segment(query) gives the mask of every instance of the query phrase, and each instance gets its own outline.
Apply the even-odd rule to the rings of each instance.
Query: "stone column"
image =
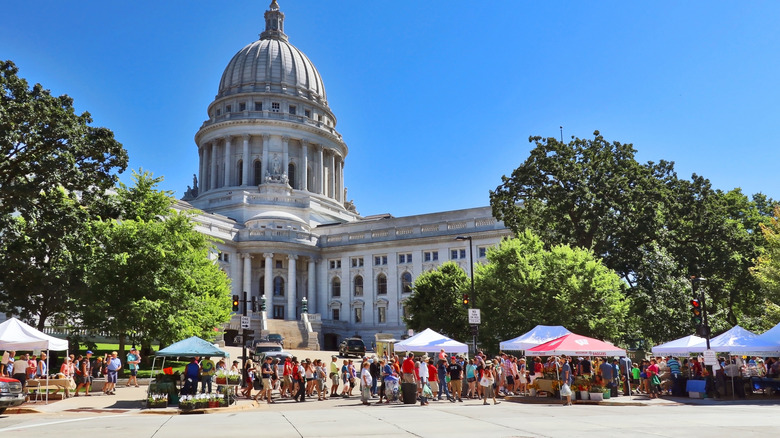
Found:
[[[343,173],[344,159],[340,156],[337,166],[338,168],[337,177],[338,175],[338,200],[343,203],[345,201],[344,196],[344,188]]]
[[[289,137],[283,135],[282,140],[283,151],[282,156],[282,172],[284,175],[291,176],[288,174],[289,162]],[[295,187],[295,182],[290,180],[289,183],[291,187]]]
[[[328,196],[334,199],[337,199],[336,191],[337,189],[335,185],[336,177],[335,154],[331,154],[330,159],[330,164],[331,174],[329,178],[329,182],[328,186],[329,190]]]
[[[316,261],[314,257],[309,257],[308,264],[308,289],[307,294],[308,306],[310,310],[310,313],[317,313],[317,302],[318,302],[316,290]]]
[[[261,180],[261,184],[265,182],[267,174],[267,170],[269,163],[268,158],[269,152],[270,134],[262,134],[262,151]]]
[[[212,190],[217,188],[217,156],[217,144],[216,140],[211,142],[211,149],[210,158],[211,164],[210,187]]]
[[[288,271],[287,304],[287,320],[298,320],[295,309],[297,297],[296,280],[296,266],[297,256],[292,254],[288,255]]]
[[[324,155],[323,147],[320,143],[318,146],[318,163],[319,167],[318,186],[318,193],[325,196],[325,190],[324,188],[325,184]]]
[[[204,163],[205,153],[203,147],[199,146],[199,171],[198,175],[199,183],[199,194],[205,192],[206,188],[204,178]]]
[[[267,306],[272,308],[273,294],[273,253],[264,253],[263,256],[265,260],[264,281],[264,293],[266,297],[267,301]]]
[[[301,189],[308,191],[311,189],[308,186],[308,141],[301,139],[302,149],[302,168],[300,173],[302,180]]]
[[[243,265],[242,278],[243,282],[242,287],[243,287],[242,291],[247,292],[250,297],[253,293],[251,283],[252,285],[252,278],[251,264],[252,256],[248,253],[242,254],[243,260]]]
[[[225,144],[224,165],[225,167],[224,184],[225,187],[229,187],[234,185],[231,180],[232,172],[232,162],[231,157],[232,139],[229,135],[225,139]]]
[[[239,185],[245,186],[249,185],[250,178],[249,174],[250,164],[250,158],[249,145],[250,135],[244,135],[243,138],[242,173],[243,177],[243,181],[239,181]]]

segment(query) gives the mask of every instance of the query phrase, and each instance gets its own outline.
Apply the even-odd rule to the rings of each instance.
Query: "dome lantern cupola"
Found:
[[[284,14],[280,11],[279,6],[276,0],[273,0],[269,7],[269,9],[264,15],[266,24],[265,31],[260,34],[260,39],[275,39],[285,41],[289,40],[287,36],[284,32]]]

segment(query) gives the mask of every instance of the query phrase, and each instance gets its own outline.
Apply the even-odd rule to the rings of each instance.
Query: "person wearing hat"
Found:
[[[127,385],[128,387],[132,386],[139,387],[137,379],[137,375],[139,368],[141,357],[139,353],[135,347],[132,347],[129,353],[127,354],[126,361],[130,374]]]
[[[339,367],[337,361],[338,357],[336,355],[332,355],[331,358],[332,360],[330,364],[330,371],[329,376],[331,380],[331,386],[330,397],[338,397],[339,377]]]

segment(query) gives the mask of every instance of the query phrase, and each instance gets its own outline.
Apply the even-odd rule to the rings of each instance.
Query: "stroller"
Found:
[[[399,378],[395,376],[387,376],[385,379],[385,396],[388,401],[399,401]]]

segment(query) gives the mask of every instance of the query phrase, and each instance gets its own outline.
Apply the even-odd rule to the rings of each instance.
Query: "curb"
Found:
[[[41,411],[27,407],[13,407],[11,408],[7,408],[3,414],[3,415],[16,414],[39,414],[43,412]]]
[[[232,412],[253,409],[259,406],[258,403],[253,401],[249,404],[244,404],[220,408],[213,408],[195,409],[185,412],[179,409],[143,409],[138,412],[138,414],[154,415],[181,415],[204,414],[208,414]]]

